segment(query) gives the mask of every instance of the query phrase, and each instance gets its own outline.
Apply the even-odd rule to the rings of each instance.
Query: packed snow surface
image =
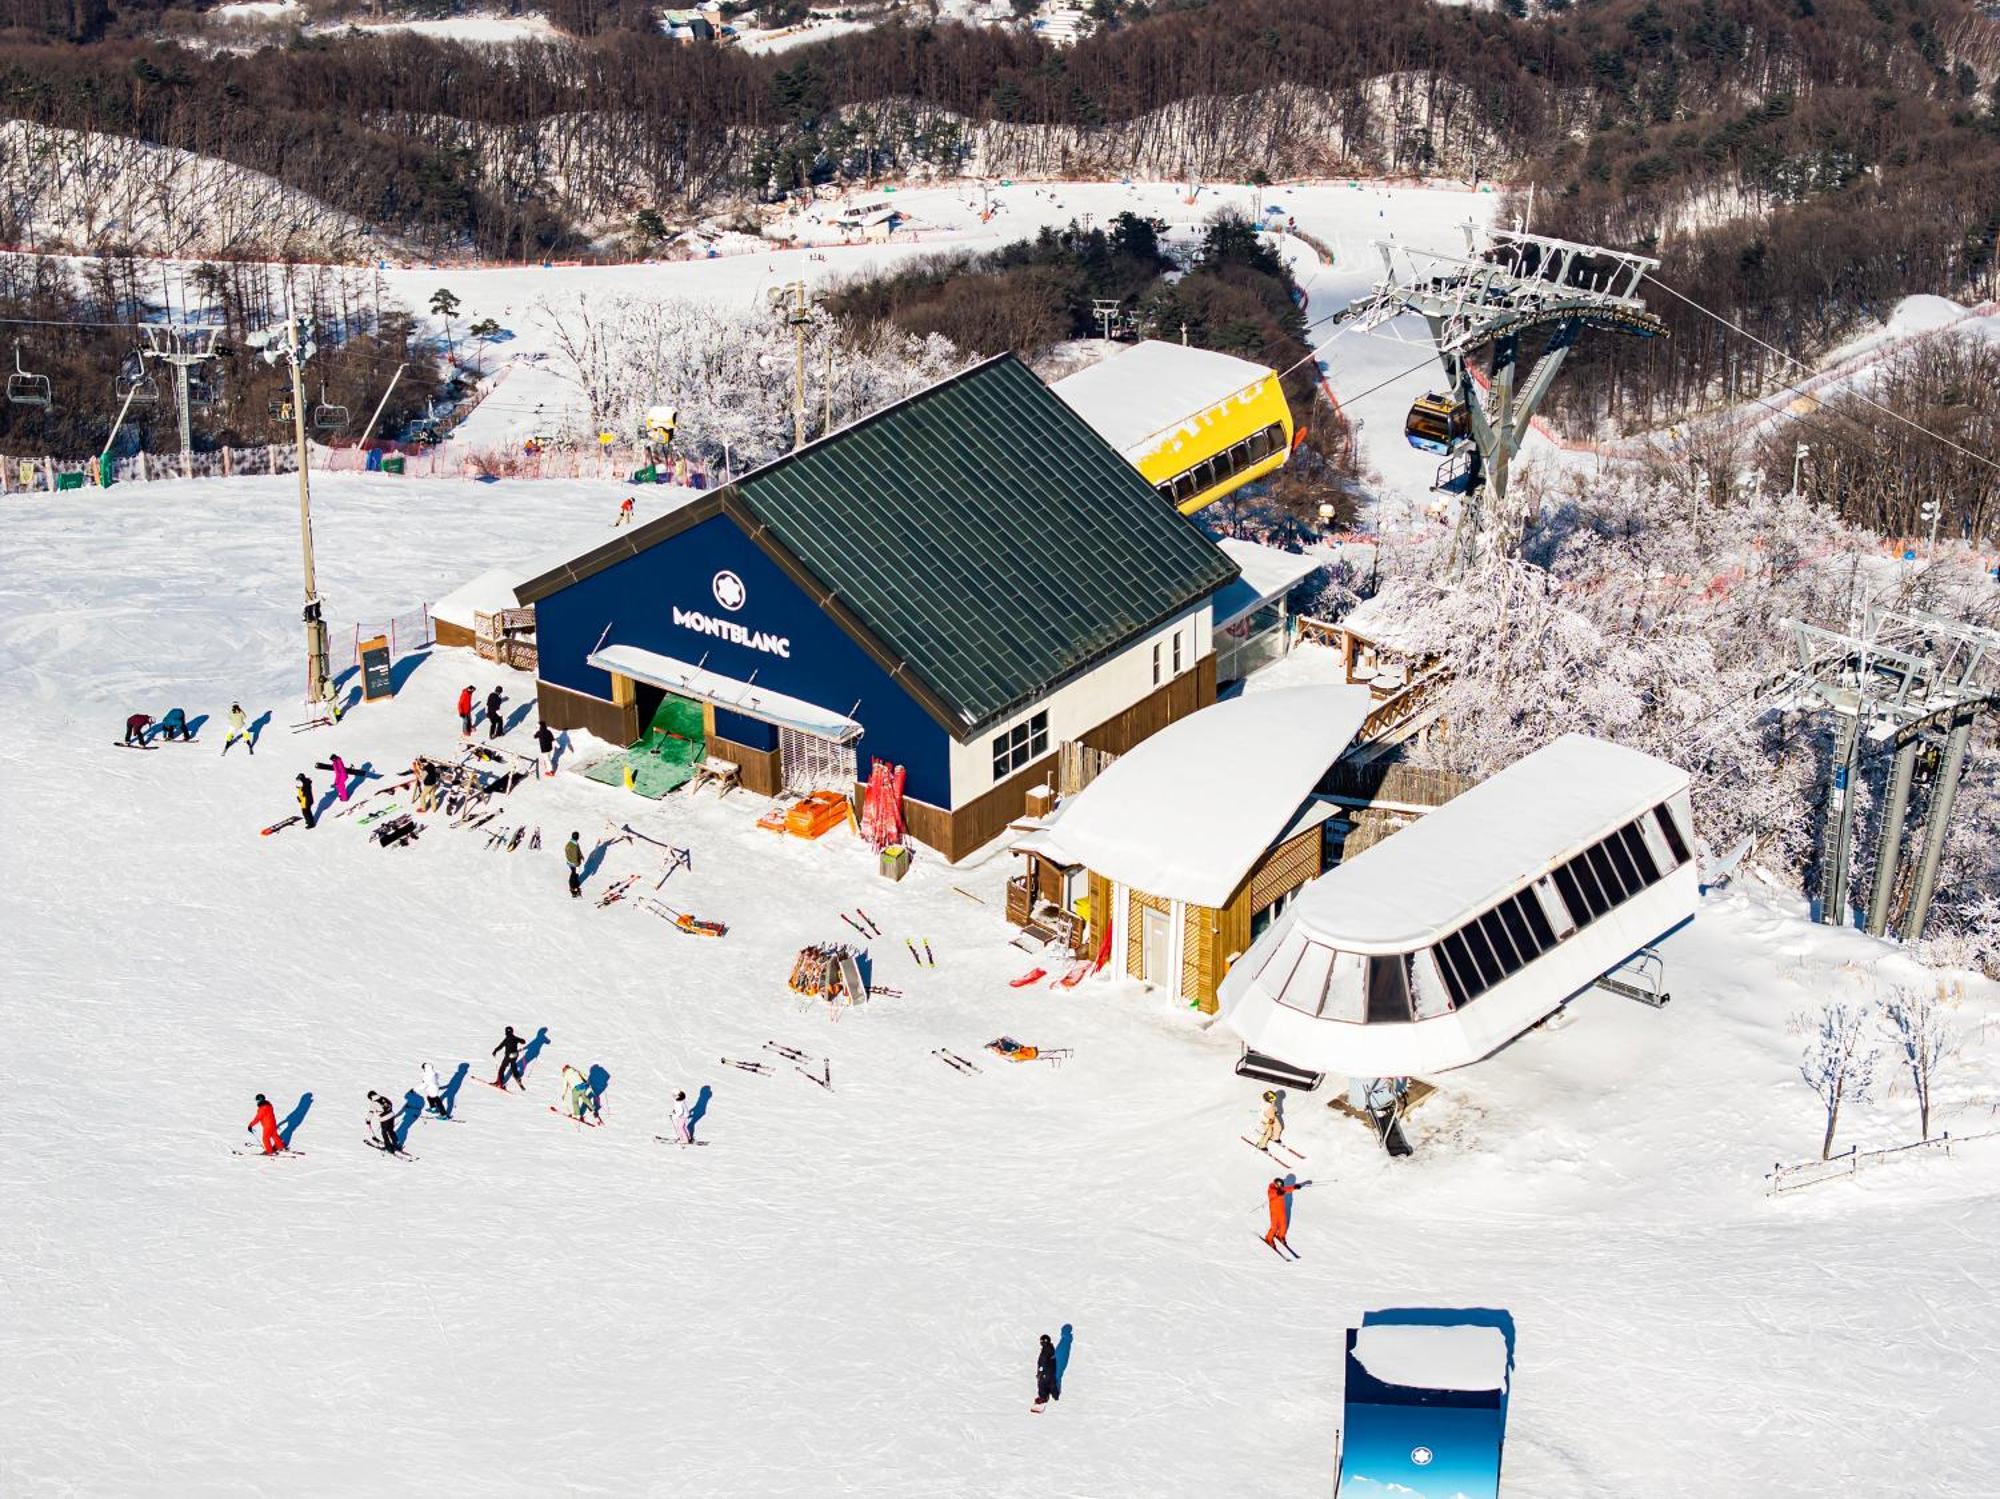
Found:
[[[1469,1325],[1447,1326],[1380,1324],[1360,1327],[1355,1340],[1354,1357],[1370,1375],[1384,1383],[1411,1388],[1459,1391],[1483,1391],[1503,1388],[1506,1382],[1507,1351],[1505,1334],[1497,1327]]]
[[[11,1494],[349,1494],[455,1483],[498,1494],[996,1496],[1326,1493],[1341,1405],[1344,1329],[1381,1307],[1505,1307],[1519,1328],[1506,1456],[1507,1492],[1542,1499],[1911,1491],[1962,1499],[2000,1491],[1989,1376],[2000,1313],[1981,1266],[2000,1227],[2000,1155],[1992,1141],[1773,1200],[1761,1191],[1771,1161],[1815,1154],[1822,1120],[1796,1073],[1792,1010],[1929,979],[1886,944],[1805,923],[1788,901],[1719,892],[1664,946],[1675,1002],[1659,1012],[1596,991],[1426,1101],[1408,1121],[1417,1155],[1396,1164],[1319,1096],[1288,1095],[1286,1140],[1305,1154],[1286,1265],[1258,1241],[1272,1162],[1243,1144],[1262,1085],[1232,1076],[1233,1039],[1126,983],[1008,987],[1030,964],[1001,917],[1009,857],[949,870],[924,857],[895,885],[844,829],[812,844],[757,830],[755,796],[642,801],[564,770],[507,798],[494,825],[540,826],[543,848],[509,853],[436,819],[413,848],[382,850],[349,815],[259,838],[332,750],[386,777],[418,752],[457,755],[456,692],[505,684],[511,749],[534,728],[528,680],[451,649],[403,661],[395,700],[354,706],[338,730],[301,733],[300,562],[290,477],[157,484],[6,500],[0,542],[0,965],[12,1086],[0,1091],[0,1492]],[[314,483],[319,575],[337,635],[615,518],[613,484],[448,483],[346,474]],[[784,988],[799,946],[860,938],[840,917],[863,908],[885,933],[867,943],[880,996],[834,1020]],[[1965,1135],[1992,1127],[1994,993],[1972,984],[1957,1008],[1969,1045],[1938,1094],[1939,1124]],[[416,1120],[401,1164],[362,1144],[366,1090],[403,1100],[426,1059],[453,1080],[458,1123]],[[595,904],[624,875],[652,895],[666,851],[606,838],[625,821],[692,853],[657,898],[730,927],[723,939],[689,937],[635,902]],[[1915,1135],[1911,1100],[1885,1089],[1842,1112],[1841,1141],[1883,1146]],[[125,715],[179,704],[206,719],[193,746],[114,748]],[[606,1069],[602,1129],[550,1114],[562,1064]],[[296,1159],[238,1157],[257,1090],[295,1123]],[[484,1084],[503,1024],[546,1039],[518,1096]],[[1062,1402],[1030,1416],[1036,1337],[1072,1329]],[[693,1150],[660,1145],[676,1089],[708,1097]],[[981,1047],[1001,1034],[1074,1053],[1064,1065],[1007,1063]],[[560,845],[575,828],[592,860],[585,900],[567,898]],[[254,758],[221,744],[231,697],[263,724]],[[831,1092],[805,1079],[766,1039],[830,1059]],[[722,1066],[720,1056],[770,1061],[768,1077]],[[1218,796],[1255,765],[1216,767]]]
[[[1214,908],[1224,905],[1362,726],[1374,703],[1367,687],[1341,685],[1301,687],[1229,698],[1172,723],[1123,754],[1064,805],[1048,836],[1071,859],[1108,878],[1158,896]],[[1234,763],[1245,769],[1226,797],[1212,794],[1220,771]]]
[[[1396,836],[1376,845],[1301,893],[1289,914],[1293,921],[1342,951],[1407,952],[1427,946],[1491,905],[1548,862],[1564,859],[1687,787],[1687,773],[1655,757],[1582,734],[1569,734],[1536,751],[1428,814]]]

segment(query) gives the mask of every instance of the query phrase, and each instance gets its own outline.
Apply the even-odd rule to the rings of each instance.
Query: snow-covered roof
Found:
[[[1386,1384],[1418,1389],[1461,1391],[1503,1390],[1507,1382],[1507,1347],[1505,1334],[1497,1327],[1477,1325],[1370,1324],[1357,1329],[1352,1356],[1373,1378]]]
[[[1240,576],[1214,596],[1214,628],[1221,629],[1252,613],[1264,605],[1283,596],[1318,569],[1321,559],[1235,538],[1223,538],[1216,545],[1240,568]]]
[[[1129,347],[1052,385],[1051,389],[1129,460],[1155,449],[1178,428],[1192,423],[1203,411],[1236,396],[1248,399],[1274,372],[1268,368],[1227,354],[1149,339]]]
[[[849,717],[798,698],[705,669],[698,665],[630,646],[612,645],[593,652],[587,659],[588,666],[647,682],[676,694],[715,705],[754,719],[842,743],[858,738],[863,726]]]
[[[1048,835],[1071,859],[1107,877],[1161,897],[1220,908],[1290,823],[1325,773],[1347,747],[1374,705],[1366,688],[1341,685],[1244,695],[1212,705],[1170,725],[1123,755],[1065,805]]]
[[[1361,602],[1336,622],[1336,627],[1359,636],[1379,646],[1404,655],[1422,654],[1424,649],[1409,626],[1396,615],[1392,601],[1379,594]]]
[[[514,567],[498,567],[481,573],[433,604],[430,611],[433,618],[469,631],[475,628],[475,615],[520,607],[515,588],[528,575]]]
[[[1498,900],[1653,806],[1686,789],[1688,773],[1651,755],[1574,732],[1544,746],[1303,888],[1286,918],[1328,945],[1346,952],[1407,953],[1428,946]]]

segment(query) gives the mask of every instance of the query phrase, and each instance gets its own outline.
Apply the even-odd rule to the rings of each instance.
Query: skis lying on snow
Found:
[[[605,907],[621,900],[638,879],[638,875],[630,875],[621,879],[606,890],[597,902],[599,907]]]
[[[830,1092],[830,1058],[815,1058],[799,1049],[767,1040],[763,1046],[794,1063],[797,1072]],[[809,1069],[816,1059],[821,1071],[815,1072]]]
[[[336,721],[329,717],[318,717],[303,723],[291,726],[291,733],[305,732],[325,726],[330,726]]]
[[[878,924],[865,911],[857,907],[853,915],[843,911],[840,917],[866,939],[874,939],[882,936],[882,931]]]
[[[345,817],[358,812],[364,803],[376,797],[390,794],[413,785],[416,778],[412,777],[394,782],[353,798],[349,805],[334,813],[334,817]]]
[[[919,950],[917,940],[906,938],[905,943],[914,963],[920,967],[934,968],[936,963],[929,939],[924,939]]]
[[[279,821],[261,830],[261,836],[269,836],[289,826],[302,820],[302,814],[294,814]]]
[[[970,1075],[979,1073],[983,1070],[967,1059],[944,1048],[934,1048],[930,1054],[936,1057],[959,1072]]]
[[[732,1059],[724,1056],[718,1059],[724,1065],[759,1075],[772,1075],[773,1069],[763,1062]]]
[[[371,812],[361,817],[358,822],[357,826],[368,826],[384,817],[391,815],[401,810],[400,805],[392,803],[385,807]]]
[[[880,997],[899,998],[903,997],[903,991],[897,988],[875,985],[868,988],[869,997]]]

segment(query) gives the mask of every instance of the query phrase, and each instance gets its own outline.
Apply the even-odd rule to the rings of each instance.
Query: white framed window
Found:
[[[1162,645],[1156,641],[1152,647],[1152,682],[1154,686],[1160,685],[1162,678]]]
[[[1182,645],[1182,634],[1177,630],[1172,634],[1172,668],[1174,675],[1178,676],[1183,668]]]
[[[1048,752],[1048,713],[1044,710],[992,739],[994,780],[998,782],[1026,768]]]

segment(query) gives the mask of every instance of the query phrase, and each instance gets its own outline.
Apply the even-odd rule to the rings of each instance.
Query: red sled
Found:
[[[1074,987],[1093,971],[1094,964],[1086,961],[1075,965],[1051,986],[1066,989]]]
[[[1046,968],[1036,967],[1024,975],[1010,982],[1010,987],[1021,988],[1034,984],[1046,976]]]

